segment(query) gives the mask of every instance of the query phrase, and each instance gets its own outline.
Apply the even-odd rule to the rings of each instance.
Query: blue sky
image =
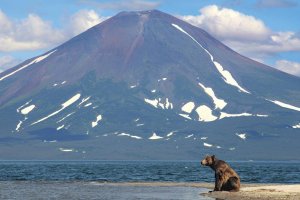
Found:
[[[176,16],[194,25],[204,29],[221,41],[233,49],[244,55],[256,60],[294,75],[300,76],[300,1],[292,0],[190,0],[183,1],[167,0],[117,0],[113,1],[105,0],[54,0],[50,1],[42,0],[0,0],[0,72],[21,62],[27,59],[40,54],[60,44],[91,27],[124,10],[139,10],[158,9],[162,11]]]

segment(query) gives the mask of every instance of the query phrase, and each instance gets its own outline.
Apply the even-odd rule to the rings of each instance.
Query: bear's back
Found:
[[[216,171],[220,171],[224,173],[225,177],[226,176],[228,177],[226,178],[235,177],[239,179],[239,177],[237,173],[231,168],[231,166],[224,161],[222,160],[217,160],[215,163],[215,169]]]

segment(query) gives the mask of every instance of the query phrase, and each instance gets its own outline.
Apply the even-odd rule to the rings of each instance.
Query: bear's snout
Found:
[[[206,160],[202,160],[201,163],[201,165],[205,165],[206,164]]]

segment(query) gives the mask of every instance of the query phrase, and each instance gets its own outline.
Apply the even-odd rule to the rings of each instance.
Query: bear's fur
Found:
[[[228,191],[235,192],[239,191],[240,187],[240,179],[238,175],[225,161],[221,160],[218,160],[215,155],[211,156],[207,156],[201,161],[201,165],[208,166],[212,168],[215,172],[215,186],[214,191]]]

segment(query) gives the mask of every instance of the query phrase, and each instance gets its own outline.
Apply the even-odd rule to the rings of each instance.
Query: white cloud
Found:
[[[288,61],[289,60],[280,60],[276,62],[275,67],[276,68],[287,73],[292,74],[298,76],[300,76],[300,63]]]
[[[279,32],[274,34],[273,34],[270,36],[271,40],[274,45],[272,45],[272,49],[266,49],[269,50],[271,53],[273,48],[273,52],[284,51],[282,52],[291,51],[296,51],[300,50],[300,38],[293,32]],[[274,50],[274,46],[278,47]]]
[[[54,43],[62,39],[63,35],[60,30],[58,30],[52,27],[51,23],[47,21],[45,21],[37,15],[33,14],[29,14],[27,18],[22,20],[21,21],[20,23],[16,24],[15,28],[14,29],[14,37],[20,41],[28,41],[32,39],[39,42],[43,43],[44,40],[48,43]]]
[[[285,52],[300,51],[300,38],[297,37],[295,33],[291,32],[280,32],[278,33],[270,34],[269,38],[263,41],[255,41],[249,42],[237,40],[230,40],[223,39],[222,42],[236,51],[251,58],[260,62],[262,62],[265,58],[273,56],[280,53]]]
[[[73,36],[78,34],[90,28],[107,19],[109,17],[102,17],[97,14],[94,10],[81,10],[79,11],[70,17],[69,22],[69,26],[67,29],[68,33]]]
[[[10,29],[11,31],[12,24],[11,22],[7,17],[2,11],[0,8],[0,22],[1,32],[4,33],[9,33]]]
[[[52,27],[50,22],[45,21],[38,16],[34,14],[29,14],[28,17],[19,21],[14,21],[8,18],[5,13],[0,10],[0,24],[1,28],[0,31],[0,51],[5,52],[23,50],[35,50],[48,47],[61,41],[64,37],[61,31],[57,30]]]
[[[202,28],[220,39],[225,39],[253,41],[261,41],[266,39],[270,33],[270,31],[261,20],[255,18],[255,17],[247,15],[231,9],[225,8],[221,8],[215,5],[210,5],[200,9],[200,15],[194,16],[190,15],[186,16],[182,16],[182,19],[194,25]]]
[[[82,32],[93,26],[108,18],[101,17],[93,10],[81,10],[76,13],[68,19],[66,23],[67,25],[61,29],[56,28],[48,21],[43,20],[42,18],[35,14],[29,14],[25,19],[17,20],[13,20],[6,16],[5,13],[0,10],[0,52],[7,52],[27,50],[35,50],[48,49],[60,44],[73,36]]]
[[[277,32],[279,33],[274,33],[269,35],[269,36],[266,40],[262,41],[254,41],[248,42],[241,40],[230,40],[223,39],[223,41],[222,42],[236,51],[251,58],[260,62],[264,60],[267,57],[273,56],[279,53],[285,52],[300,51],[300,38],[293,32]]]
[[[41,50],[45,51],[54,47],[78,34],[107,19],[109,17],[104,17],[100,16],[93,10],[80,10],[76,13],[69,17],[68,19],[63,23],[67,25],[60,29],[55,28],[49,21],[44,20],[39,16],[35,14],[29,14],[26,18],[18,20],[10,19],[0,8],[0,52],[5,53],[5,55],[0,56],[0,72],[1,72],[11,67],[15,66],[23,60],[18,59],[8,54],[13,52]]]

